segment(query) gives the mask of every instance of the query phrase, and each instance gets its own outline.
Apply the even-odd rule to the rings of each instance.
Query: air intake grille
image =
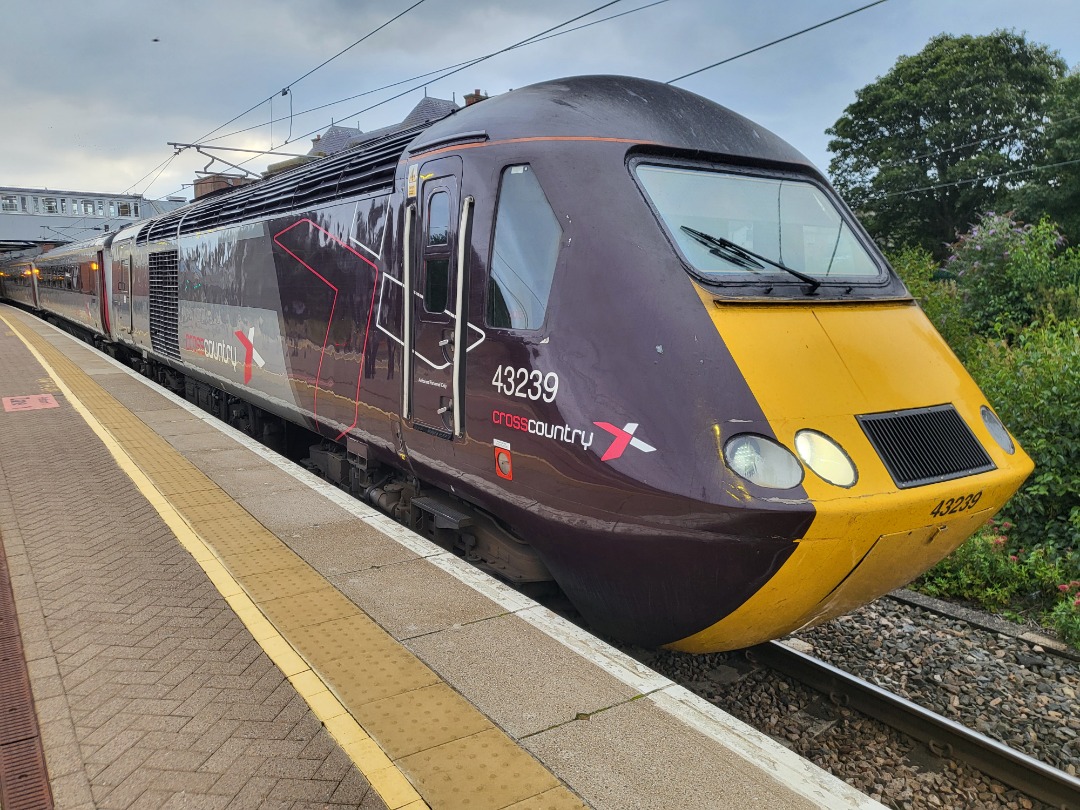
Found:
[[[149,254],[149,313],[151,344],[154,352],[180,361],[178,333],[178,251],[172,250]]]
[[[858,420],[898,487],[909,488],[966,476],[995,469],[995,465],[952,405],[940,405],[927,408],[858,416]]]

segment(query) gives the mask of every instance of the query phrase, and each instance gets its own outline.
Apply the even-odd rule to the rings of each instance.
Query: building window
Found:
[[[68,212],[68,200],[65,198],[60,198],[59,201],[60,209],[59,213],[66,215]]]
[[[13,211],[17,211],[18,209],[16,196],[12,195],[4,195],[0,200],[0,210],[6,212]]]
[[[140,203],[136,202],[132,204],[133,214],[134,217],[141,217],[140,210]]]
[[[109,217],[116,217],[116,201],[109,201]]]
[[[118,215],[122,217],[128,217],[132,216],[131,211],[131,204],[128,202],[118,202]]]
[[[57,198],[49,197],[42,198],[43,212],[47,214],[54,214],[58,213],[58,203]]]
[[[94,205],[93,201],[89,200],[81,200],[81,213],[84,215],[93,215],[94,211]]]
[[[32,203],[33,213],[36,214],[40,213],[40,202],[38,197],[34,196],[32,199]]]
[[[29,198],[26,196],[20,196],[20,207],[21,211],[25,213],[29,213]]]
[[[96,203],[96,215],[100,217],[100,216],[104,216],[104,205],[103,201],[99,200]]]

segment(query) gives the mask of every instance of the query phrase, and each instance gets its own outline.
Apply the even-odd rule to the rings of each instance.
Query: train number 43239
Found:
[[[938,503],[930,512],[931,516],[942,516],[955,514],[969,510],[974,507],[980,500],[982,495],[982,491],[974,493],[945,499]]]

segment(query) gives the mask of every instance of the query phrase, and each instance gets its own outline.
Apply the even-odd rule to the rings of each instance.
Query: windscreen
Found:
[[[685,258],[699,274],[709,280],[745,282],[747,275],[785,275],[784,267],[823,282],[877,281],[885,275],[821,188],[801,180],[670,166],[639,164],[635,170],[640,182]]]

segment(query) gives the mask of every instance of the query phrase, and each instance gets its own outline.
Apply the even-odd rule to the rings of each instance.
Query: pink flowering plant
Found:
[[[932,596],[959,599],[986,610],[1003,613],[1006,617],[1022,621],[1034,619],[1053,629],[1070,645],[1080,648],[1080,570],[1071,570],[1067,562],[1050,554],[1043,548],[1028,550],[1013,543],[1009,534],[1016,528],[1010,521],[991,520],[955,552],[912,584],[915,589]]]

